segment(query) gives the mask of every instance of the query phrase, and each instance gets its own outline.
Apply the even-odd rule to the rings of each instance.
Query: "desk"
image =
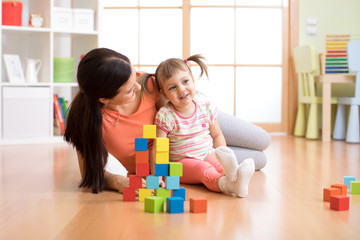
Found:
[[[343,74],[325,74],[317,77],[319,82],[322,82],[322,141],[329,142],[331,139],[331,84],[334,83],[351,83],[355,82],[355,75]]]

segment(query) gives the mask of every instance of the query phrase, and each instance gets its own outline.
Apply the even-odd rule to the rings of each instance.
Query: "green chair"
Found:
[[[298,74],[298,83],[299,91],[298,102],[299,102],[295,126],[294,135],[297,136],[305,137],[309,139],[319,139],[319,106],[322,102],[322,98],[316,95],[316,92],[314,80],[314,75],[316,68],[316,55],[314,47],[311,45],[307,45],[305,46],[301,46],[294,48],[293,53],[296,73]],[[331,97],[331,104],[337,104],[337,98]]]

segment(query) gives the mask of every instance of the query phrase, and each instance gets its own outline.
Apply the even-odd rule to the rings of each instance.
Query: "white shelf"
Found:
[[[70,102],[76,94],[78,90],[78,85],[76,81],[76,74],[77,66],[80,61],[80,56],[94,48],[99,47],[99,29],[101,0],[23,0],[23,25],[24,25],[24,17],[29,16],[30,13],[40,13],[44,19],[44,26],[39,28],[26,26],[8,26],[0,25],[1,38],[0,51],[1,55],[0,62],[0,73],[1,77],[0,84],[0,145],[27,144],[53,142],[63,142],[63,137],[55,134],[54,124],[53,93],[61,97]],[[17,91],[26,90],[25,92],[36,92],[40,87],[45,88],[49,95],[43,100],[44,106],[50,106],[43,109],[50,113],[49,120],[44,121],[48,125],[44,127],[50,131],[49,135],[45,137],[28,136],[4,137],[4,119],[7,119],[6,124],[12,128],[6,128],[6,136],[8,136],[9,129],[16,127],[11,125],[13,121],[9,120],[9,106],[4,107],[4,89],[13,87],[12,90],[19,99],[15,99],[27,103],[27,97],[22,95]],[[51,25],[55,7],[61,7],[91,9],[95,11],[94,20],[94,31],[87,31],[57,30]],[[9,83],[2,57],[5,53],[19,55],[24,72],[25,70],[25,58],[41,59],[42,64],[38,76],[39,82],[35,83]],[[54,57],[74,57],[74,67],[73,82],[53,82],[54,74]],[[36,115],[27,117],[33,118]],[[7,97],[7,102],[10,102]]]

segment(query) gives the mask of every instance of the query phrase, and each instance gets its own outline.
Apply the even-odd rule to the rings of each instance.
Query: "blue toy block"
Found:
[[[176,176],[169,176],[165,177],[165,185],[166,189],[179,189],[180,187],[180,177]]]
[[[166,200],[166,211],[169,213],[184,213],[184,199],[180,197],[168,197]]]
[[[135,138],[135,151],[147,151],[148,149],[148,139],[146,138]]]
[[[157,176],[147,176],[146,181],[146,188],[149,189],[158,189],[159,187],[159,177]]]
[[[185,188],[183,187],[178,188],[180,189],[175,189],[171,192],[173,192],[172,196],[175,197],[179,197],[183,198],[184,202],[185,200],[186,195],[185,192]]]
[[[168,176],[169,174],[169,169],[168,164],[155,164],[155,176]]]
[[[356,180],[355,176],[344,176],[344,184],[347,185],[347,189],[350,189],[351,181],[355,181]]]

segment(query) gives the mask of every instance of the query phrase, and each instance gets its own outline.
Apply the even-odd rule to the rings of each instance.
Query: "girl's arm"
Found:
[[[216,148],[222,146],[226,146],[226,142],[223,134],[221,130],[217,121],[216,119],[215,122],[212,124],[211,124],[209,128],[211,137],[213,138],[213,142],[214,148]]]

